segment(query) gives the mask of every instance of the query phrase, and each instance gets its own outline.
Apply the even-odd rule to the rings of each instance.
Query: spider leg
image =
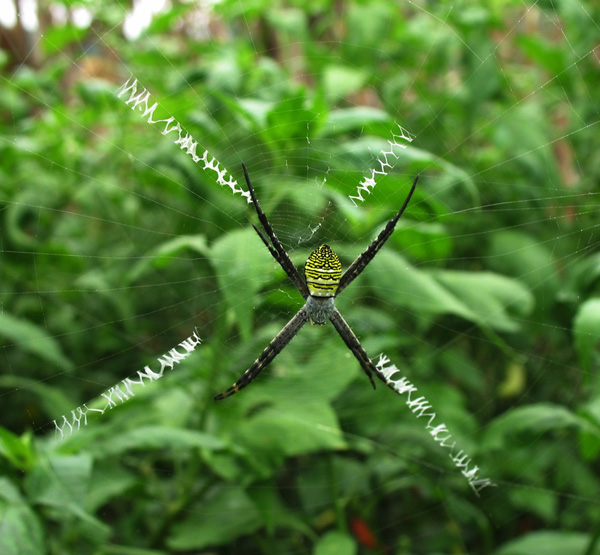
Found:
[[[374,257],[391,235],[397,223],[407,206],[412,196],[418,182],[420,176],[418,174],[413,183],[410,191],[402,207],[393,219],[391,219],[373,242],[369,245],[365,251],[360,254],[348,268],[341,278],[336,294],[338,295],[363,271],[366,266]]]
[[[380,374],[379,370],[375,366],[360,343],[358,339],[339,311],[335,308],[333,315],[329,318],[337,332],[354,355],[367,375],[374,389],[375,389],[375,383],[373,377],[373,373],[385,382],[387,382]]]
[[[261,239],[273,257],[283,268],[283,264],[279,254],[268,241],[268,240],[265,236],[256,225],[252,224],[254,229]]]
[[[274,232],[266,216],[262,210],[251,184],[245,164],[242,163],[245,178],[258,218],[272,244],[269,244],[266,237],[260,232],[256,226],[253,226],[273,256],[281,266],[302,295],[306,299],[309,294],[308,288],[280,242]]]
[[[308,319],[305,307],[302,307],[298,313],[291,319],[263,351],[257,359],[231,387],[214,397],[215,401],[229,397],[250,384],[269,363],[274,359],[299,331]]]

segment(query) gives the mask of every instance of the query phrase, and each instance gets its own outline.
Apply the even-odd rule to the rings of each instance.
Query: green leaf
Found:
[[[437,223],[416,223],[403,220],[399,220],[393,239],[394,244],[398,246],[402,253],[406,253],[411,259],[415,259],[419,261],[435,261],[442,260],[448,257],[452,251],[453,241],[444,225]]]
[[[300,91],[276,104],[267,114],[267,126],[260,133],[267,146],[271,148],[276,147],[288,149],[287,156],[300,143],[305,144],[307,135],[311,129],[310,133],[317,133],[320,120],[317,113],[308,107],[304,91]]]
[[[244,341],[250,338],[252,323],[252,315],[257,302],[256,295],[273,273],[274,269],[274,261],[270,254],[261,242],[253,229],[244,229],[229,233],[214,243],[210,253],[211,260],[216,270],[219,284],[229,310],[234,314]]]
[[[277,528],[283,528],[296,531],[310,538],[314,539],[315,535],[309,526],[285,504],[281,498],[277,489],[257,487],[259,488],[250,488],[247,493],[254,504],[269,534],[273,534]]]
[[[0,478],[0,554],[5,555],[43,555],[47,552],[44,543],[43,530],[39,520],[34,511],[24,502],[18,489],[7,478]]]
[[[581,366],[586,373],[591,371],[594,353],[597,353],[597,349],[600,342],[600,298],[595,298],[586,301],[580,305],[574,319],[573,330],[575,341],[575,345],[578,353]]]
[[[600,436],[581,431],[579,435],[578,439],[581,456],[587,461],[596,461],[600,454]]]
[[[357,546],[354,540],[348,535],[338,531],[332,531],[321,537],[315,546],[314,555],[355,555],[357,552]]]
[[[265,14],[267,19],[272,26],[280,31],[303,41],[307,39],[306,35],[308,15],[305,10],[298,9],[291,6],[287,6],[284,8],[276,8],[268,9]]]
[[[168,32],[177,25],[177,20],[182,19],[191,7],[189,4],[179,4],[171,7],[166,11],[153,14],[151,21],[144,33],[145,36],[160,35]]]
[[[233,486],[215,488],[202,502],[198,507],[189,509],[184,513],[188,516],[174,526],[170,535],[167,540],[167,545],[174,550],[184,550],[203,549],[209,546],[231,545],[234,540],[255,531],[262,525],[258,512],[243,489]]]
[[[36,395],[43,410],[49,415],[64,414],[71,410],[74,404],[73,400],[59,389],[55,387],[38,380],[15,375],[0,376],[0,387],[8,389],[26,389],[27,391]]]
[[[39,458],[36,466],[28,477],[27,490],[29,498],[34,502],[61,508],[68,508],[76,514],[83,514],[83,507],[91,475],[92,463],[92,457],[88,454],[63,456],[52,454],[43,454]]]
[[[121,454],[134,449],[151,450],[175,450],[199,448],[220,449],[225,445],[222,440],[211,434],[190,430],[161,426],[143,426],[132,430],[124,431],[117,435],[109,438],[103,443],[98,443],[89,450],[100,456],[109,456]]]
[[[561,186],[558,177],[560,173],[556,166],[556,160],[552,152],[551,134],[548,129],[548,124],[541,104],[530,102],[517,105],[513,110],[503,115],[495,124],[493,133],[495,144],[498,148],[504,151],[507,158],[514,158],[516,163],[522,166],[530,177],[537,179],[547,187],[551,189]]]
[[[14,466],[19,469],[24,470],[28,469],[33,463],[35,459],[31,443],[31,436],[28,434],[20,437],[4,428],[0,427],[0,455],[4,457]]]
[[[61,518],[66,520],[72,515],[77,516],[86,532],[91,543],[105,541],[110,533],[109,527],[88,513],[85,507],[86,497],[91,477],[92,457],[88,454],[63,456],[52,453],[44,453],[38,459],[38,463],[27,478],[27,493],[32,502],[52,507],[58,509]]]
[[[529,489],[516,489],[510,492],[509,495],[512,505],[522,511],[531,513],[539,516],[546,522],[553,522],[556,517],[558,505],[558,498],[553,491],[533,490]]]
[[[51,55],[59,52],[65,50],[67,46],[74,43],[79,44],[83,41],[88,31],[88,28],[78,27],[72,24],[66,24],[61,26],[48,26],[45,30],[42,36],[42,48],[47,55]]]
[[[494,555],[530,555],[534,553],[537,555],[558,555],[586,553],[591,540],[590,534],[584,533],[565,531],[542,531],[527,534],[509,542],[494,552]],[[600,554],[600,548],[596,547],[589,555],[596,555]]]
[[[543,67],[550,71],[552,75],[559,75],[566,67],[564,52],[558,44],[553,44],[549,41],[536,36],[532,34],[522,34],[517,39],[517,44],[522,47],[525,52],[533,61],[538,63]]]
[[[600,278],[600,253],[596,253],[578,260],[570,265],[570,271],[566,276],[565,284],[560,292],[559,300],[573,303],[574,305],[579,304],[580,299],[586,297]]]
[[[278,453],[286,456],[290,456],[330,449],[344,449],[346,445],[335,413],[328,403],[315,401],[296,402],[293,398],[289,397],[280,403],[263,409],[254,416],[247,419],[236,428],[237,443],[247,446],[250,452],[256,453],[263,452],[270,457]]]
[[[325,126],[322,132],[322,136],[334,136],[349,132],[349,131],[362,130],[365,126],[369,127],[375,124],[384,124],[387,128],[387,134],[389,134],[389,130],[393,125],[391,116],[382,110],[376,108],[365,106],[357,106],[359,107],[343,108],[331,111],[328,118]]]
[[[413,267],[402,257],[394,252],[382,250],[372,261],[365,273],[365,278],[378,297],[399,307],[409,308],[417,315],[429,319],[432,315],[445,314],[454,314],[471,321],[478,321],[478,317],[462,302],[458,299],[432,276]]]
[[[26,320],[11,315],[6,312],[0,312],[0,335],[13,342],[15,346],[32,353],[49,363],[56,365],[64,370],[71,370],[73,366],[72,362],[64,355],[58,342],[52,337],[48,335],[41,327]]]
[[[565,407],[548,403],[538,403],[517,408],[495,419],[487,428],[482,449],[501,448],[509,443],[511,435],[524,434],[537,434],[559,431],[572,428],[592,434],[600,438],[600,428],[596,427],[585,419],[575,414]]]
[[[325,69],[323,77],[323,87],[325,92],[325,96],[329,103],[332,104],[352,93],[357,91],[364,85],[368,78],[368,74],[366,71],[347,66],[332,64]]]
[[[183,235],[171,240],[164,242],[150,252],[139,261],[129,273],[126,280],[131,283],[138,279],[152,268],[165,268],[180,253],[188,250],[194,253],[198,253],[203,257],[209,256],[209,250],[206,243],[206,239],[204,235]]]
[[[95,461],[92,477],[90,481],[90,485],[86,499],[86,509],[91,512],[95,512],[99,508],[114,498],[121,496],[126,492],[139,484],[139,476],[132,472],[125,470],[116,457],[107,462],[101,461]]]
[[[548,297],[548,303],[553,299],[552,291],[556,290],[558,282],[555,271],[556,261],[551,251],[537,239],[526,234],[514,231],[500,231],[492,234],[489,252],[491,267],[498,271],[518,278],[536,292],[541,288],[546,291],[546,295],[539,295],[543,298]]]
[[[524,316],[530,313],[533,307],[533,296],[524,286],[517,281],[492,272],[470,272],[450,271],[446,270],[432,273],[438,280],[475,314],[477,323],[500,331],[513,332],[520,329],[520,323],[510,317],[510,313],[520,316]]]

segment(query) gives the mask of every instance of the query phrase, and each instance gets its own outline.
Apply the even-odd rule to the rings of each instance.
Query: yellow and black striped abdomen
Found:
[[[328,245],[324,244],[317,248],[309,257],[305,265],[305,275],[308,288],[311,295],[318,297],[333,297],[338,287],[341,276],[341,263],[338,257]]]

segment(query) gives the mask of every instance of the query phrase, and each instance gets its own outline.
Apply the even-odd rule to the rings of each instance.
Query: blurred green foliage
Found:
[[[86,3],[94,18],[88,28],[57,24],[38,30],[23,65],[7,46],[0,57],[0,168],[2,408],[0,443],[0,554],[318,553],[494,553],[498,555],[600,553],[600,386],[597,374],[600,327],[600,253],[598,249],[598,9],[586,2],[541,2],[529,7],[515,1],[401,4],[380,0],[286,2],[226,0],[214,7],[208,27],[197,27],[197,3],[175,4],[134,41],[122,37],[123,4]],[[431,402],[460,445],[497,485],[477,497],[401,399],[381,386],[375,393],[334,330],[305,328],[252,386],[226,402],[214,404],[211,397],[232,383],[300,306],[301,299],[251,230],[249,208],[113,94],[130,73],[239,180],[242,159],[248,166],[264,208],[298,267],[321,241],[333,244],[347,266],[398,208],[415,174],[422,172],[421,184],[397,231],[362,276],[339,299],[338,305],[372,357],[384,351]],[[197,327],[204,344],[173,372],[62,443],[53,437],[52,422],[159,357]],[[355,208],[348,199],[388,142],[396,121],[417,136],[365,203]]]

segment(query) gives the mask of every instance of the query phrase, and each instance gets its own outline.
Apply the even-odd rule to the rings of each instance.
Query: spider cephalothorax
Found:
[[[415,179],[411,189],[401,209],[388,223],[366,250],[360,254],[342,276],[340,259],[329,246],[324,244],[317,248],[309,257],[305,265],[305,282],[276,236],[266,216],[260,207],[247,173],[246,166],[242,164],[247,185],[260,222],[265,232],[266,236],[254,225],[252,225],[271,254],[279,263],[307,302],[271,342],[252,365],[230,388],[215,397],[215,400],[221,400],[234,394],[251,383],[259,374],[291,340],[309,319],[312,325],[323,325],[329,320],[356,358],[374,387],[373,373],[384,382],[388,382],[370,359],[356,336],[335,306],[334,300],[364,269],[377,253],[392,233],[398,221],[408,204],[418,181],[419,175]]]

